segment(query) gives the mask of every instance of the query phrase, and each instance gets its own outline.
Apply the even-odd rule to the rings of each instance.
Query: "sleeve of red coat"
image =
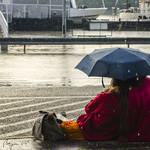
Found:
[[[85,106],[85,111],[87,114],[95,110],[100,104],[103,100],[102,96],[103,98],[102,93],[101,93],[99,94]]]

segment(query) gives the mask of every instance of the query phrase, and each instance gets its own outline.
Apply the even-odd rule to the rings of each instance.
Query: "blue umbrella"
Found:
[[[89,76],[109,77],[122,80],[127,80],[127,79],[136,77],[150,75],[150,54],[145,53],[136,49],[126,48],[106,48],[104,49],[98,49],[94,50],[91,54],[85,56],[81,61],[75,68],[76,68],[82,71],[88,75]]]

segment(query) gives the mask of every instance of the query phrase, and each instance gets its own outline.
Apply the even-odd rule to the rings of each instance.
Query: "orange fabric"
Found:
[[[60,124],[60,126],[67,138],[67,139],[76,140],[84,140],[84,138],[81,130],[76,121],[71,120],[69,121],[65,121]]]

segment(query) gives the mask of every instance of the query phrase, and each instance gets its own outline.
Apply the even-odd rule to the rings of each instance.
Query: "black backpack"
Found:
[[[63,122],[61,121],[63,120],[57,119],[57,117],[55,113],[51,113],[47,111],[43,110],[39,111],[40,114],[37,117],[34,123],[32,130],[32,135],[39,139],[42,139],[40,138],[44,137],[44,139],[55,141],[58,140],[62,140],[66,139],[66,137],[60,127],[59,124]]]

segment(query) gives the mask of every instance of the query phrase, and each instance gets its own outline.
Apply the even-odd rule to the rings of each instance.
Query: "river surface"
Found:
[[[101,77],[86,77],[88,76],[79,70],[75,69],[75,67],[85,55],[91,53],[95,49],[107,48],[118,47],[127,47],[127,45],[31,45],[27,45],[26,50],[27,48],[27,53],[23,55],[23,45],[8,45],[8,53],[1,53],[0,56],[0,85],[16,86],[19,85],[27,86],[25,85],[36,86],[74,86],[97,85],[101,85]],[[107,37],[150,37],[150,32],[144,31],[115,31],[111,32],[109,31],[105,32],[95,31],[85,31],[81,29],[75,29],[73,30],[67,31],[67,37],[76,37],[79,35],[107,35]],[[11,31],[9,34],[10,37],[46,37],[44,38],[51,37],[62,37],[62,31],[34,31],[36,32],[30,31]],[[149,45],[130,45],[130,48],[135,48],[145,52],[150,53]],[[104,82],[107,86],[111,80],[108,78],[104,78]]]

